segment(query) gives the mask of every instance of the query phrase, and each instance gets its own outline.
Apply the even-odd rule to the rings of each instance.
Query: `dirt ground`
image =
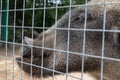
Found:
[[[14,56],[12,56],[13,54],[13,48],[8,48],[7,51],[7,55],[8,53],[7,57],[7,61],[6,58],[6,48],[4,47],[0,47],[0,80],[30,80],[30,76],[21,70],[20,69],[17,64],[15,60],[15,57],[20,55],[20,49],[16,48],[18,49],[15,49],[14,54],[15,52]],[[66,75],[55,75],[54,80],[66,80]],[[84,73],[84,76],[85,80],[97,80],[93,77],[88,73]],[[72,73],[68,73],[71,75],[79,77],[81,76],[81,73],[79,72],[74,72]],[[80,80],[78,79],[68,76],[68,80]],[[46,77],[48,78],[43,78],[43,80],[53,80],[53,77]],[[37,78],[33,77],[32,80],[40,80],[40,78]]]

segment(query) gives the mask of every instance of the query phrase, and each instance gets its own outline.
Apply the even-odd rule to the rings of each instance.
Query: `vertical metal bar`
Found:
[[[67,46],[67,54],[66,52],[67,56],[67,57],[66,61],[67,59],[66,70],[66,80],[68,80],[68,72],[69,60],[69,46],[70,42],[69,44],[70,40],[70,28],[71,16],[71,8],[72,0],[68,0],[70,1],[69,6],[69,15],[68,28],[68,33]]]
[[[15,41],[15,28],[16,16],[16,0],[15,0],[14,5],[14,29],[13,34],[14,32],[13,37],[13,48],[12,61],[13,64],[12,67],[13,75],[12,73],[13,80],[14,80],[14,61],[15,49],[15,43],[14,45]]]
[[[55,54],[56,56],[55,51],[55,50],[54,51],[53,60],[53,80],[55,80],[54,78],[55,76],[54,77],[55,73],[54,75],[55,65]],[[55,23],[57,23],[58,13],[58,4],[56,2],[56,7],[54,8],[56,9],[55,12],[56,10],[55,14],[56,12],[55,17]],[[56,30],[57,24],[55,24],[54,31],[55,29],[54,36],[54,49],[55,49],[56,49]]]
[[[35,5],[35,0],[33,0],[33,5],[31,6],[33,6],[32,19],[32,38],[33,40],[33,35],[34,23],[34,19],[35,11],[34,13]],[[30,76],[30,80],[32,80],[32,67],[33,55],[33,50],[32,46],[33,48],[33,44],[32,42],[31,49],[31,71]]]
[[[84,80],[84,74],[83,76],[84,72],[84,62],[85,50],[86,38],[86,31],[87,19],[87,0],[85,0],[85,17],[84,26],[83,37],[84,35],[83,40],[83,44],[82,57],[82,62],[81,75],[81,80]]]
[[[23,8],[22,12],[23,10],[22,23],[22,28],[21,26],[22,32],[22,55],[20,56],[23,56],[23,52],[24,43],[23,39],[24,35],[24,27],[25,15],[25,1],[27,0],[23,0]],[[23,63],[21,63],[21,73],[20,77],[21,75],[21,80],[23,80],[23,71],[22,73],[23,67]],[[23,62],[23,57],[21,58],[21,62]]]
[[[6,21],[4,22],[5,24],[2,24],[2,25],[5,25],[5,28],[3,27],[3,31],[5,33],[5,37],[3,37],[2,39],[5,40],[5,44],[6,44],[5,47],[6,47],[6,80],[8,79],[7,73],[9,73],[7,72],[7,63],[9,63],[7,61],[8,60],[8,52],[7,51],[8,51],[8,45],[7,45],[7,42],[8,42],[8,36],[7,35],[8,34],[7,28],[8,28],[8,16],[9,14],[8,14],[8,10],[9,10],[9,0],[7,0],[5,4],[6,4],[6,13],[3,13],[2,20],[4,17],[6,18]],[[5,16],[6,15],[6,16]],[[4,21],[4,20],[3,20]],[[3,23],[3,22],[2,22]],[[6,31],[5,30],[6,30]],[[4,31],[5,31],[5,32]]]
[[[44,55],[43,57],[44,51],[43,47],[44,49],[44,39],[45,41],[44,37],[45,25],[45,19],[46,13],[45,15],[46,11],[46,0],[44,0],[44,9],[43,22],[43,33],[42,37],[43,35],[42,39],[43,37],[42,42],[42,54],[41,67],[41,80],[43,80],[43,63]]]
[[[104,61],[104,50],[105,38],[105,30],[106,18],[106,0],[104,0],[104,13],[103,24],[103,28],[102,35],[103,33],[102,38],[102,49],[101,62],[101,75],[100,80],[103,80],[103,73]]]

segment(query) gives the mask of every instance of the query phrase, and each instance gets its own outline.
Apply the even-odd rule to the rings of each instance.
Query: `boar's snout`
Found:
[[[16,57],[17,62],[18,61],[21,61],[21,57]]]

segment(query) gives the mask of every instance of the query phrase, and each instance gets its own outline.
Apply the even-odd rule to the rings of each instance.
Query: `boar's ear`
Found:
[[[24,44],[31,45],[33,45],[34,40],[25,36],[24,39]]]
[[[118,32],[113,32],[113,39],[115,44],[119,46],[120,46],[120,33]],[[119,30],[118,27],[114,26],[113,29],[114,30]]]

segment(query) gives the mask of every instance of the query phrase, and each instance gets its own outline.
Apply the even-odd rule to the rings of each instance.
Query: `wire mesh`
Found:
[[[83,0],[84,4],[77,3],[77,0],[68,0],[70,1],[63,0],[48,0],[5,0],[6,3],[3,4],[3,0],[1,0],[0,3],[0,45],[0,58],[4,63],[5,70],[0,69],[0,75],[2,74],[6,75],[1,79],[6,80],[21,80],[44,80],[48,76],[52,77],[51,80],[60,80],[55,78],[57,74],[60,78],[62,77],[58,75],[63,75],[65,80],[74,80],[69,78],[70,76],[76,80],[87,80],[91,75],[94,77],[90,80],[119,80],[120,72],[119,68],[120,66],[120,59],[119,50],[120,46],[119,42],[120,38],[119,34],[120,30],[119,31],[120,21],[120,7],[119,9],[120,1],[118,0],[113,1],[111,0],[102,0],[101,3],[97,0],[94,0],[97,2],[90,2],[87,0]],[[6,40],[2,40],[2,28],[8,27],[8,37],[6,34]],[[2,25],[3,16],[2,18],[4,12],[8,12],[9,17],[6,17],[6,25]],[[79,77],[73,74],[69,74],[73,72],[78,72],[80,73]],[[12,61],[12,65],[11,72],[8,70],[10,67],[9,61]],[[7,10],[3,9],[3,5],[7,5]],[[85,73],[90,74],[89,76],[85,77]],[[19,68],[19,71],[15,70]],[[66,4],[62,4],[65,2],[66,1]],[[0,65],[2,66],[2,61]],[[31,37],[29,38],[25,36]],[[25,74],[27,77],[26,79]]]

